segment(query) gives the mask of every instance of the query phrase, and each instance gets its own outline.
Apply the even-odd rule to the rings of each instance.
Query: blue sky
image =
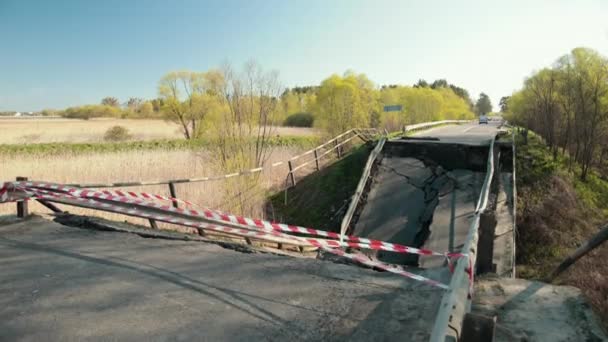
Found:
[[[329,75],[350,69],[365,73],[377,84],[412,84],[421,78],[431,81],[440,77],[464,87],[475,97],[482,91],[488,93],[496,105],[500,97],[520,87],[524,78],[534,70],[548,65],[576,46],[591,47],[608,57],[608,0],[446,1],[268,0],[188,1],[142,0],[66,1],[0,0],[0,109],[25,111],[64,107],[99,102],[104,96],[114,96],[125,102],[128,97],[154,98],[157,94],[157,82],[166,72],[179,69],[206,70],[228,61],[237,66],[255,58],[264,68],[278,70],[284,86],[317,84]]]

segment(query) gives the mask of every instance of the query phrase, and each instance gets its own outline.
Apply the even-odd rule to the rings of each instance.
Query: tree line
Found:
[[[316,86],[300,86],[284,89],[278,93],[261,93],[247,100],[264,104],[271,112],[269,124],[305,127],[318,127],[332,134],[341,132],[353,127],[370,127],[385,128],[391,131],[399,129],[404,125],[427,121],[450,119],[471,119],[478,110],[467,91],[442,79],[429,83],[422,79],[412,86],[402,85],[377,85],[364,74],[348,71],[342,75],[332,75]],[[84,119],[98,117],[137,118],[162,118],[176,122],[187,139],[200,137],[214,120],[230,114],[230,107],[224,106],[233,94],[227,93],[225,88],[232,77],[227,71],[232,69],[223,67],[202,72],[188,71],[169,72],[159,81],[157,98],[152,100],[130,98],[122,104],[116,97],[105,97],[98,105],[88,105],[68,108],[62,111],[46,111],[42,114]],[[400,105],[401,110],[394,112],[385,112],[384,107],[389,105]],[[480,99],[486,95],[482,93]]]
[[[568,158],[571,172],[576,161],[580,166],[580,178],[585,181],[591,168],[595,167],[603,169],[608,153],[608,59],[592,49],[584,48],[575,48],[569,54],[559,57],[553,65],[535,72],[526,79],[522,89],[501,100],[501,108],[509,121],[532,130],[543,137],[556,159],[560,153]]]

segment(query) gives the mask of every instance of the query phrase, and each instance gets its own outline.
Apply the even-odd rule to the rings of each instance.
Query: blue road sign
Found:
[[[386,105],[388,106],[384,106],[384,112],[401,111],[402,111],[402,105]]]

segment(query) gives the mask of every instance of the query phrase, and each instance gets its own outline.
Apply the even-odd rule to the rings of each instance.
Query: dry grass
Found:
[[[9,180],[19,176],[26,176],[31,180],[39,180],[62,183],[80,183],[146,180],[160,180],[197,177],[221,174],[213,157],[207,152],[175,151],[155,150],[157,151],[134,151],[104,154],[45,156],[0,156],[0,174],[3,180]],[[176,184],[177,196],[200,205],[227,211],[238,210],[234,202],[237,194],[249,201],[253,201],[252,206],[257,209],[252,212],[236,213],[262,217],[264,213],[263,207],[266,193],[272,189],[278,189],[286,182],[287,166],[280,166],[263,173],[260,177],[261,186],[252,191],[245,189],[237,189],[225,180],[208,182]],[[272,150],[270,162],[283,161],[303,151],[294,147],[277,147]],[[83,209],[69,208],[70,213],[96,215],[115,220],[125,220],[125,216],[106,213],[100,213]],[[141,191],[169,195],[168,185],[129,187],[133,191]],[[0,204],[0,214],[15,214],[15,204]],[[32,203],[32,210],[40,212],[49,211],[36,203]],[[145,220],[129,219],[130,222],[146,224]]]
[[[0,118],[0,144],[48,143],[53,142],[101,142],[105,133],[110,127],[118,125],[126,127],[131,134],[133,140],[176,139],[183,138],[179,126],[173,123],[161,120],[149,119],[136,120],[132,119],[113,119],[101,118],[88,120],[66,119],[26,118],[22,119],[14,118]],[[275,127],[276,135],[316,135],[317,131],[307,128]]]

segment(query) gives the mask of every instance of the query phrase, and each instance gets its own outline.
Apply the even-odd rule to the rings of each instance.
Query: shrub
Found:
[[[284,122],[284,126],[297,127],[312,127],[314,122],[314,118],[312,114],[310,113],[300,112],[302,113],[296,113],[288,116]]]
[[[104,136],[104,140],[107,141],[121,141],[128,140],[131,136],[128,129],[122,126],[117,125],[110,128],[105,132]]]

